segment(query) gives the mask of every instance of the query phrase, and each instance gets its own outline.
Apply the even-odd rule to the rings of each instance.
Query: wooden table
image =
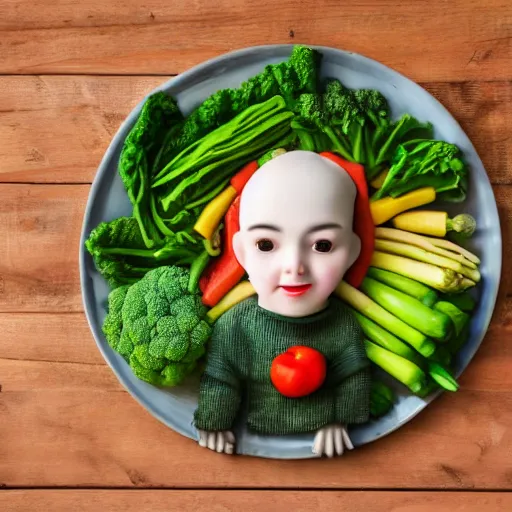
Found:
[[[0,0],[0,488],[0,510],[102,511],[181,510],[207,511],[246,510],[290,510],[423,511],[453,511],[512,510],[512,377],[512,283],[509,263],[505,263],[500,295],[491,326],[482,347],[460,381],[462,388],[457,394],[445,394],[399,431],[337,460],[278,461],[217,455],[202,449],[158,422],[126,393],[100,355],[86,323],[81,300],[78,267],[78,245],[85,205],[99,161],[122,120],[145,94],[169,78],[207,59],[237,48],[266,43],[307,43],[348,49],[376,59],[419,82],[449,108],[474,142],[492,181],[501,216],[505,258],[512,256],[510,237],[512,199],[512,3],[508,0],[364,1],[209,1],[59,0]]]

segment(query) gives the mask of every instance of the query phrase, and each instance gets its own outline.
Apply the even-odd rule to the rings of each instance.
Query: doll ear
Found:
[[[245,262],[245,253],[243,245],[243,235],[239,230],[232,236],[232,244],[234,253],[236,258],[241,266],[245,268],[244,264]]]
[[[360,237],[355,233],[353,231],[352,236],[352,240],[350,246],[349,260],[349,264],[348,268],[352,267],[352,266],[357,260],[361,252],[362,244]]]

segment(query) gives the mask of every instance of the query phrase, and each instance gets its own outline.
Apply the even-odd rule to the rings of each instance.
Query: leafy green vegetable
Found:
[[[165,164],[172,160],[176,155],[202,138],[212,131],[226,123],[251,106],[268,100],[277,95],[283,96],[288,108],[292,108],[297,98],[303,93],[312,93],[318,90],[318,72],[321,60],[321,53],[305,46],[297,45],[293,49],[288,60],[277,64],[268,64],[262,71],[241,84],[239,88],[233,89],[222,89],[213,94],[188,115],[183,125],[175,137],[167,142],[163,151],[164,156],[161,161]]]
[[[287,108],[282,96],[275,96],[265,102],[249,107],[234,118],[185,149],[166,165],[154,179],[152,186],[157,203],[153,215],[158,215],[169,228],[173,227],[181,221],[180,214],[187,204],[208,193],[227,177],[232,175],[246,163],[264,154],[269,145],[277,144],[290,135],[290,120],[293,115]]]
[[[132,284],[141,278],[150,270],[161,265],[172,264],[183,264],[191,262],[203,249],[203,245],[194,237],[186,232],[179,232],[159,240],[157,245],[150,249],[146,247],[140,230],[140,226],[134,217],[121,217],[109,222],[102,222],[93,230],[85,244],[87,249],[92,256],[96,267],[112,288],[128,284]]]
[[[149,97],[144,104],[138,119],[126,138],[124,143],[119,162],[119,173],[133,207],[133,214],[140,226],[140,231],[146,247],[151,248],[160,240],[160,235],[151,221],[151,217],[147,214],[149,210],[148,195],[150,184],[150,175],[149,170],[167,133],[178,123],[182,121],[183,117],[174,99],[162,92],[157,92]]]
[[[198,360],[204,355],[206,344],[211,334],[211,328],[205,321],[206,308],[202,303],[198,293],[189,293],[188,288],[190,274],[187,269],[175,266],[163,266],[149,272],[134,285],[118,287],[110,293],[108,301],[109,311],[103,325],[103,331],[111,347],[124,357],[137,377],[152,384],[160,386],[176,386],[195,369]]]
[[[374,195],[372,199],[379,199],[388,195],[397,197],[418,188],[429,186],[435,187],[438,199],[443,199],[451,201],[460,201],[466,197],[467,181],[467,169],[460,158],[460,152],[457,146],[443,141],[433,140],[412,140],[399,145],[393,158],[392,164],[382,186]]]

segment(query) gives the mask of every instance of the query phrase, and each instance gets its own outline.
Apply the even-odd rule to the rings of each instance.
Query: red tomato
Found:
[[[326,374],[326,360],[322,353],[312,348],[304,346],[295,346],[288,349],[285,353],[281,354],[274,359],[271,366],[270,375],[272,383],[277,390],[286,397],[295,398],[306,396],[314,392],[323,384]]]

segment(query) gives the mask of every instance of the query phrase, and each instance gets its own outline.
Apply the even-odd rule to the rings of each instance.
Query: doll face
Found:
[[[359,254],[361,241],[352,231],[353,213],[356,189],[349,175],[336,164],[312,152],[294,151],[271,160],[255,173],[244,189],[240,206],[240,230],[234,237],[234,247],[237,258],[246,271],[258,295],[258,302],[261,307],[286,316],[299,317],[315,313],[326,307],[328,298]]]

